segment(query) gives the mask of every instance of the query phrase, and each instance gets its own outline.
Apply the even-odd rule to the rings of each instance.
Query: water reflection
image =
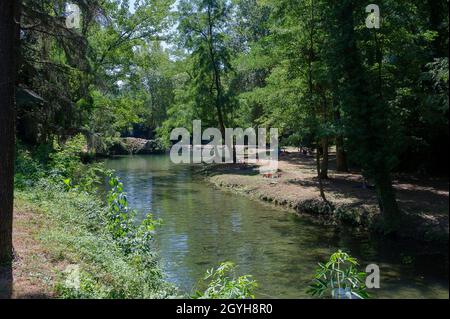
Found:
[[[239,271],[243,274],[252,274],[259,283],[258,297],[282,298],[307,298],[305,291],[313,275],[318,261],[322,261],[339,248],[344,249],[359,259],[364,266],[370,263],[377,263],[381,269],[381,289],[373,293],[376,297],[387,298],[448,298],[448,252],[434,251],[427,247],[412,247],[406,243],[379,241],[360,235],[347,233],[331,227],[315,225],[305,220],[242,197],[215,190],[211,185],[192,175],[188,166],[173,165],[167,156],[120,157],[106,162],[108,167],[116,170],[124,183],[131,206],[140,210],[143,215],[150,211],[165,222],[158,233],[156,244],[159,250],[163,267],[168,279],[186,291],[191,292],[206,270],[224,261],[232,261],[239,265]]]

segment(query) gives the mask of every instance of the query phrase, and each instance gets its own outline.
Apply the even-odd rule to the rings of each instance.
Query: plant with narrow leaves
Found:
[[[366,273],[357,271],[358,264],[357,260],[339,249],[339,251],[331,255],[330,259],[326,264],[319,263],[319,268],[317,269],[314,281],[309,287],[307,292],[314,297],[322,297],[327,293],[332,297],[338,299],[350,299],[354,297],[365,299],[370,297],[366,290],[365,281]]]
[[[147,214],[146,218],[138,225],[135,225],[134,218],[137,213],[137,210],[130,210],[128,206],[128,200],[123,188],[123,185],[118,178],[112,174],[109,175],[109,184],[111,188],[108,193],[107,197],[107,201],[109,205],[108,213],[106,217],[107,228],[113,237],[120,245],[126,254],[139,254],[146,253],[151,254],[151,248],[150,243],[153,238],[156,226],[161,224],[161,220],[154,219],[152,214]]]
[[[253,277],[249,275],[237,277],[235,272],[236,266],[231,262],[224,262],[217,268],[208,270],[204,278],[204,280],[209,282],[207,289],[203,292],[197,291],[194,298],[199,299],[255,299],[254,292],[257,287],[257,283],[251,278]]]

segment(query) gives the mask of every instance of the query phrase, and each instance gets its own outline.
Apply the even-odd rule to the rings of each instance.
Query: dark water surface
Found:
[[[377,263],[381,271],[381,289],[370,293],[376,298],[448,298],[448,252],[434,247],[420,247],[415,244],[371,239],[364,235],[351,234],[333,227],[316,225],[307,220],[244,197],[220,191],[192,173],[189,167],[170,163],[169,156],[133,156],[107,160],[107,167],[115,169],[124,184],[131,206],[142,212],[143,217],[148,211],[165,221],[158,231],[157,244],[163,268],[168,279],[186,292],[191,292],[208,269],[224,261],[231,261],[239,265],[239,274],[252,274],[259,284],[257,298],[307,298],[305,291],[313,276],[317,262],[326,260],[329,255],[339,249],[343,249],[359,259],[363,270],[368,263]]]

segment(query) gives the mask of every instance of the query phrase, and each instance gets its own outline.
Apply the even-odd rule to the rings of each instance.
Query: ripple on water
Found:
[[[448,252],[433,252],[425,248],[418,248],[408,243],[379,241],[360,234],[352,234],[327,226],[320,226],[266,205],[235,195],[219,191],[201,179],[193,177],[189,167],[172,165],[167,156],[132,156],[106,161],[108,168],[115,169],[121,178],[128,193],[131,206],[141,211],[143,215],[149,211],[163,219],[163,225],[158,231],[156,243],[167,278],[186,291],[191,292],[208,269],[224,261],[232,261],[239,265],[239,273],[252,274],[259,283],[258,296],[268,298],[307,298],[306,289],[314,274],[317,263],[324,260],[337,249],[343,249],[358,258],[362,266],[376,262],[381,268],[381,289],[372,294],[377,298],[448,298]]]

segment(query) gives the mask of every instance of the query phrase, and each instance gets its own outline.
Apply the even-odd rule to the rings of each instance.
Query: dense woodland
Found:
[[[352,0],[330,1],[318,0],[72,0],[81,10],[80,28],[67,28],[67,1],[52,0],[1,1],[0,8],[0,96],[0,146],[4,157],[14,145],[30,149],[43,160],[56,141],[62,144],[70,137],[80,133],[87,137],[89,151],[102,154],[120,137],[159,138],[168,146],[171,129],[178,127],[192,128],[192,120],[201,119],[205,127],[215,127],[223,131],[227,127],[279,128],[282,146],[301,146],[317,150],[317,173],[321,180],[328,178],[329,148],[336,147],[337,171],[359,168],[376,189],[380,208],[388,230],[397,228],[399,212],[392,186],[392,175],[402,173],[448,177],[448,123],[448,68],[448,2],[444,0],[381,0],[376,2],[381,11],[380,28],[366,28],[368,1]],[[1,159],[0,188],[2,234],[8,233],[11,205],[11,161]],[[16,142],[11,145],[14,129],[12,117],[15,121]],[[9,241],[2,239],[0,244],[8,246]],[[15,96],[15,111],[11,108]]]

